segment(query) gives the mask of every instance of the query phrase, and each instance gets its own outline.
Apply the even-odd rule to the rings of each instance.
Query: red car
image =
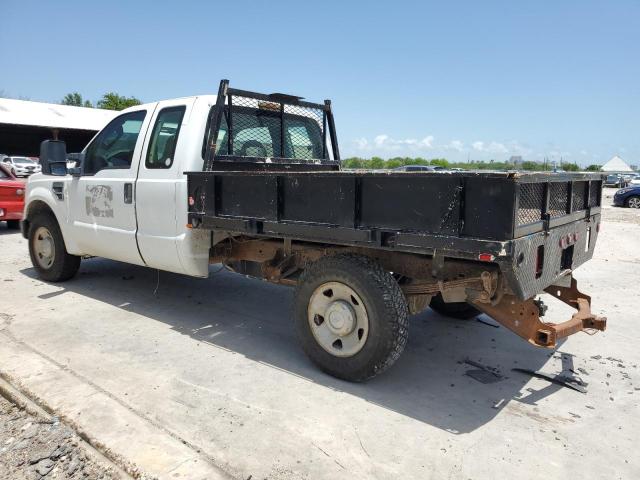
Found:
[[[17,179],[6,166],[0,164],[0,221],[6,221],[8,228],[15,229],[19,228],[19,221],[22,219],[24,206],[25,182]]]

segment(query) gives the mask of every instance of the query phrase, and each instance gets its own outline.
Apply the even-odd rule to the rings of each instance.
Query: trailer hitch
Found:
[[[541,303],[533,298],[523,301],[513,295],[505,294],[497,305],[475,301],[473,305],[518,335],[534,345],[550,348],[554,348],[559,340],[575,333],[586,330],[605,331],[607,318],[597,316],[591,313],[591,298],[577,290],[577,282],[573,277],[570,286],[566,287],[553,285],[546,288],[545,291],[570,306],[577,310],[568,321],[560,323],[545,323],[541,319],[545,309],[541,308]]]

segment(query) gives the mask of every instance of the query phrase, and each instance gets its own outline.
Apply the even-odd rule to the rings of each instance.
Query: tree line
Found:
[[[362,169],[391,169],[403,166],[410,165],[440,166],[447,168],[459,168],[465,170],[505,170],[552,171],[555,166],[550,162],[524,161],[516,165],[509,162],[501,162],[492,160],[488,161],[451,162],[444,158],[425,159],[419,157],[415,158],[407,157],[396,157],[385,160],[379,157],[373,157],[368,159],[357,157],[353,157],[342,160],[342,166],[345,168]],[[599,171],[601,166],[594,164],[590,165],[586,168],[581,167],[575,163],[571,162],[563,162],[556,167],[565,171]]]
[[[95,108],[115,110],[122,110],[132,106],[139,105],[143,102],[134,97],[128,97],[120,95],[114,92],[107,92],[96,103]],[[94,106],[91,101],[84,99],[82,95],[78,92],[73,92],[66,94],[60,103],[63,105],[77,106],[79,107],[94,108]]]

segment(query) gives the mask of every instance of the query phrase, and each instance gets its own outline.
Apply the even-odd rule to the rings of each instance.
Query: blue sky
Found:
[[[342,156],[413,156],[504,160],[512,154],[535,160],[546,156],[586,164],[603,162],[616,153],[633,164],[640,164],[640,1],[502,1],[416,2],[280,1],[118,2],[0,0],[0,89],[5,95],[57,102],[68,92],[76,90],[95,102],[106,90],[135,96],[144,101],[215,92],[220,78],[227,77],[236,87],[268,92],[276,91],[300,95],[312,100],[333,99]]]

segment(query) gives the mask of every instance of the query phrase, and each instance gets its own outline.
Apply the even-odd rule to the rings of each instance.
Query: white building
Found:
[[[40,144],[45,139],[57,138],[66,142],[68,152],[80,152],[91,138],[119,113],[115,111],[11,99],[0,98],[0,154],[34,156],[38,156]]]

